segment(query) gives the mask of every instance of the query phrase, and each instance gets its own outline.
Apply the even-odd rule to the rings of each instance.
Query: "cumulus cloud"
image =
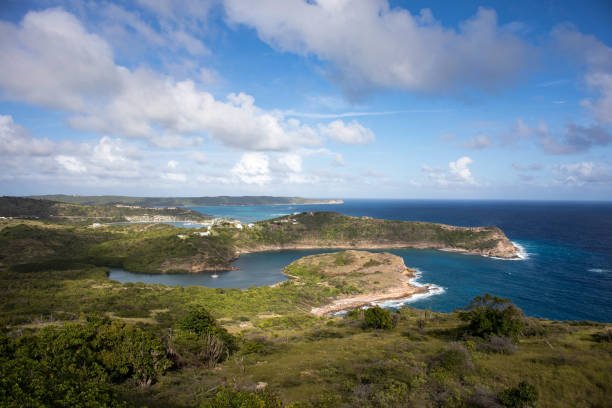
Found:
[[[602,124],[612,124],[612,49],[601,42],[593,36],[580,33],[573,25],[564,24],[555,28],[552,33],[553,38],[560,50],[572,58],[572,61],[578,61],[586,67],[585,83],[598,93],[599,98],[594,100],[586,99],[581,103],[590,109],[593,115],[598,122]]]
[[[284,154],[279,157],[278,161],[289,170],[294,173],[298,173],[302,171],[302,159],[299,155],[295,154]]]
[[[456,186],[476,185],[477,184],[473,177],[469,165],[474,161],[469,157],[465,156],[449,163],[447,168],[431,167],[427,165],[422,165],[422,171],[426,173],[429,179],[436,184],[443,187]]]
[[[27,13],[19,26],[0,21],[0,53],[3,57],[3,62],[0,66],[0,84],[6,97],[54,108],[65,109],[71,111],[83,111],[98,100],[111,95],[122,87],[123,76],[125,69],[114,64],[111,48],[101,37],[88,33],[74,16],[59,9],[49,9],[44,11]]]
[[[578,162],[574,163],[557,165],[556,170],[559,177],[558,180],[564,184],[575,186],[581,186],[587,184],[608,182],[612,181],[612,173],[609,167],[599,163],[589,162]]]
[[[355,121],[353,121],[347,124],[340,120],[336,120],[326,125],[319,125],[319,129],[322,134],[334,140],[347,144],[365,144],[374,141],[375,137],[373,132],[371,130],[364,127]]]
[[[100,180],[112,180],[116,182],[127,179],[145,179],[156,177],[156,172],[141,166],[145,156],[135,146],[126,144],[121,139],[104,136],[94,142],[77,144],[67,141],[54,142],[49,140],[32,137],[28,130],[14,123],[11,116],[0,116],[0,171],[5,179],[14,179],[20,177],[24,180],[33,179],[60,179],[77,183],[85,181]]]
[[[490,138],[486,135],[482,134],[475,137],[471,137],[469,141],[463,144],[464,147],[471,149],[483,149],[491,147],[492,145]]]
[[[59,164],[69,172],[74,173],[84,173],[87,171],[87,167],[77,158],[72,156],[59,155],[54,158]]]
[[[320,129],[304,124],[294,118],[286,118],[282,112],[264,110],[256,105],[253,96],[243,93],[230,93],[225,100],[218,100],[212,94],[201,89],[191,80],[179,81],[144,68],[131,70],[115,64],[110,46],[101,37],[87,32],[73,15],[57,8],[38,12],[30,11],[19,26],[5,22],[0,22],[0,52],[3,56],[3,62],[0,66],[0,86],[9,98],[73,112],[67,123],[75,129],[145,139],[153,145],[168,148],[195,146],[204,142],[199,136],[205,134],[227,146],[248,150],[275,151],[287,151],[303,146],[319,146],[324,141]],[[338,121],[333,123],[347,140],[357,142],[373,138],[372,132],[355,122],[346,125]]]
[[[269,164],[269,157],[263,153],[256,152],[252,153],[244,153],[238,163],[231,169],[231,173],[241,181],[247,184],[253,184],[262,185],[271,181],[271,178]]]
[[[35,156],[45,156],[50,154],[53,149],[53,143],[47,139],[40,139],[31,137],[28,131],[24,128],[14,123],[12,116],[8,115],[0,115],[0,155]]]
[[[516,31],[518,24],[499,26],[495,10],[479,8],[474,16],[460,23],[458,30],[443,27],[429,9],[423,9],[417,16],[399,7],[391,8],[387,0],[363,0],[353,1],[321,0],[317,1],[293,0],[260,0],[256,7],[241,0],[225,0],[224,5],[229,21],[254,27],[260,38],[277,49],[303,55],[313,54],[332,65],[330,76],[336,78],[349,93],[375,87],[424,92],[449,92],[471,87],[483,89],[499,88],[514,79],[529,62],[530,49],[519,37]]]

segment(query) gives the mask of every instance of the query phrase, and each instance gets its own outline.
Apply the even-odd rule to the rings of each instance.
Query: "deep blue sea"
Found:
[[[612,202],[542,202],[508,201],[374,200],[347,200],[342,205],[293,205],[242,207],[190,207],[201,212],[221,217],[231,217],[247,222],[260,220],[303,211],[334,211],[349,215],[401,220],[414,220],[436,222],[462,226],[481,226],[494,225],[500,227],[512,241],[522,246],[527,254],[524,260],[503,260],[431,250],[397,250],[389,251],[403,257],[407,266],[416,268],[422,273],[418,282],[435,284],[442,289],[439,294],[411,301],[411,306],[446,312],[465,306],[474,297],[487,292],[511,299],[529,315],[562,320],[583,320],[612,321]],[[214,287],[245,287],[268,284],[285,279],[281,272],[283,266],[302,256],[325,251],[277,251],[243,256],[235,263],[241,270],[219,273],[217,278],[212,278],[210,273],[187,276],[134,275],[120,271],[111,272],[111,278],[123,281],[132,280],[180,285],[196,284]]]

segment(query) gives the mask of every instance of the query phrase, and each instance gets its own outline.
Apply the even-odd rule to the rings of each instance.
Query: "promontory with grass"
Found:
[[[306,256],[288,265],[284,270],[285,274],[296,280],[298,284],[307,281],[320,285],[337,288],[341,294],[333,298],[330,303],[310,309],[312,314],[319,316],[340,311],[357,308],[377,302],[407,298],[418,293],[428,293],[428,286],[417,286],[411,281],[417,276],[417,271],[406,267],[401,257],[387,253],[375,253],[363,251],[348,250],[340,252],[326,254]]]

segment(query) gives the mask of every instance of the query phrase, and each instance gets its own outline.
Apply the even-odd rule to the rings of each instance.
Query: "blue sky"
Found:
[[[463,1],[450,9],[444,1],[261,0],[256,3],[244,0],[32,1],[5,0],[0,6],[0,193],[12,195],[59,193],[73,194],[182,195],[295,195],[313,197],[612,200],[612,5],[606,1],[487,2]]]

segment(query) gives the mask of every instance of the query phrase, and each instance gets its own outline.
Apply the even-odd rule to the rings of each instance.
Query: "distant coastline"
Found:
[[[122,205],[152,207],[229,206],[253,206],[276,205],[315,205],[342,204],[345,202],[341,199],[326,199],[295,197],[265,196],[225,196],[203,197],[142,197],[120,196],[97,196],[69,195],[59,194],[57,195],[40,195],[26,197],[42,200],[47,200],[71,204],[90,205]]]

